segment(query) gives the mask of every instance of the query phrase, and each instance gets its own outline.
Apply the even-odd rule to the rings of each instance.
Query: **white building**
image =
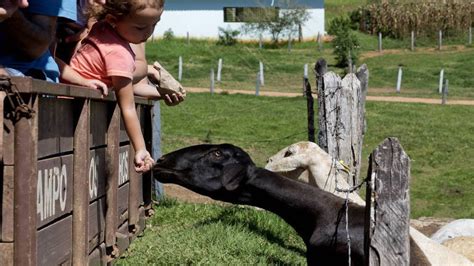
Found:
[[[285,0],[187,0],[165,0],[165,10],[160,21],[155,29],[154,36],[158,37],[162,37],[164,32],[171,28],[175,36],[184,37],[189,36],[195,38],[218,38],[218,27],[226,29],[229,27],[233,29],[239,29],[243,23],[235,22],[224,22],[224,10],[231,11],[235,16],[235,10],[241,11],[250,7],[265,8],[278,8],[283,9],[287,8]],[[319,33],[325,33],[324,18],[324,0],[293,0],[299,5],[305,6],[309,12],[310,18],[302,28],[303,38],[315,38]],[[252,36],[241,36],[238,38],[252,38]]]

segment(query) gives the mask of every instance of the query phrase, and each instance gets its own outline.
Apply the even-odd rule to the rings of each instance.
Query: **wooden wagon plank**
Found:
[[[105,194],[106,188],[106,171],[105,166],[106,148],[98,148],[100,149],[91,150],[89,158],[90,158],[88,169],[89,173],[88,172],[89,178],[89,200],[90,202],[94,201],[98,198],[102,198]]]
[[[0,243],[0,265],[5,266],[13,266],[14,264],[14,259],[13,261],[14,255],[14,244],[12,243]]]
[[[74,197],[73,206],[74,210],[73,217],[73,234],[72,238],[73,244],[73,265],[86,265],[88,260],[88,251],[87,247],[89,242],[88,234],[89,198],[89,178],[86,178],[88,173],[89,155],[89,136],[90,114],[90,109],[89,100],[83,100],[81,101],[77,101],[76,110],[78,110],[77,121],[74,134]]]
[[[128,213],[125,213],[128,211],[129,201],[129,192],[130,188],[129,183],[125,183],[125,184],[118,188],[118,214],[117,218],[119,219],[119,224],[121,224],[126,220],[128,220]]]
[[[19,92],[24,93],[33,93],[53,95],[60,96],[65,96],[83,98],[88,98],[96,100],[107,101],[116,101],[115,93],[111,92],[107,96],[103,96],[99,90],[92,89],[68,84],[54,83],[49,82],[28,77],[11,77],[12,84],[16,85]],[[139,104],[152,105],[152,101],[142,97],[135,97],[135,102]]]
[[[105,244],[101,244],[90,253],[89,258],[89,266],[100,266],[107,265],[107,260],[106,253]]]
[[[3,164],[6,165],[14,165],[14,148],[15,150],[14,143],[14,125],[11,117],[7,117],[7,114],[11,112],[11,108],[9,105],[5,106],[4,105],[4,109],[3,118],[4,116],[3,125]]]
[[[14,242],[14,166],[3,166],[3,173],[2,180],[0,183],[2,191],[1,196],[1,209],[0,216],[1,214],[0,225],[0,242]]]
[[[90,251],[97,247],[99,244],[104,242],[105,223],[106,211],[106,201],[104,196],[95,201],[89,205],[89,220],[88,224],[89,230],[88,234],[89,244],[89,251]]]
[[[41,158],[59,153],[69,152],[73,152],[74,120],[74,102],[70,99],[61,99],[39,96],[40,103],[39,104],[38,122],[40,126],[38,129],[38,157]]]
[[[117,199],[119,160],[119,138],[120,116],[120,111],[117,104],[114,104],[109,107],[111,107],[110,112],[112,116],[108,124],[107,135],[106,169],[107,177],[106,202],[107,202],[106,223],[105,240],[108,256],[112,259],[119,255],[116,246],[117,216],[118,218],[117,209]]]
[[[129,161],[127,162],[129,166],[129,184],[128,207],[128,213],[129,229],[130,233],[134,234],[139,231],[138,225],[139,217],[139,207],[141,202],[140,198],[140,190],[142,190],[142,184],[140,183],[141,179],[141,174],[137,173],[134,169],[134,165],[133,156],[129,156]],[[132,144],[129,147],[129,154],[135,154]]]
[[[124,222],[118,229],[117,236],[117,244],[121,254],[129,247],[130,243],[129,235],[128,230],[128,222]]]
[[[112,114],[108,112],[108,105],[106,102],[98,101],[90,101],[90,119],[93,124],[90,128],[90,138],[91,148],[93,148],[101,146],[105,146],[107,142],[107,122]]]
[[[0,91],[0,127],[0,161],[3,161],[3,144],[4,146],[3,137],[3,131],[4,109],[4,105],[5,101],[6,93],[5,91]]]
[[[37,214],[37,229],[60,217],[72,211],[73,191],[74,187],[73,180],[73,155],[67,155],[38,161],[38,171],[34,182],[37,184],[37,190],[35,191],[36,199],[35,203],[37,207],[36,216]]]
[[[72,257],[72,216],[69,216],[40,230],[37,234],[37,250],[38,258],[37,265],[43,265],[47,266],[54,265],[59,265],[65,263],[70,264]]]
[[[37,173],[37,164],[36,160],[37,156],[38,123],[38,100],[36,96],[30,96],[29,100],[25,100],[30,108],[35,112],[31,118],[22,117],[15,123],[15,136],[14,140],[15,150],[14,159],[15,157],[14,184],[15,189],[14,194],[15,217],[14,222],[15,240],[14,245],[15,265],[36,265],[36,225],[36,219],[37,215],[36,211],[36,197],[37,185],[36,181]]]

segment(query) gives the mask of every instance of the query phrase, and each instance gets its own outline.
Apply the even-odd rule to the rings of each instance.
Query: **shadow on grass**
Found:
[[[240,207],[235,206],[226,208],[219,214],[214,217],[211,217],[196,224],[196,226],[203,226],[210,225],[216,223],[221,223],[229,225],[235,225],[240,226],[247,229],[252,232],[262,236],[270,242],[278,245],[283,248],[291,251],[300,255],[304,257],[306,256],[306,250],[296,246],[288,244],[284,237],[287,235],[285,234],[279,235],[266,228],[262,227],[261,222],[259,224],[259,219],[267,219],[267,217],[256,217],[259,215],[253,215],[250,213],[256,211]],[[276,258],[271,258],[274,263],[279,264],[285,263]]]

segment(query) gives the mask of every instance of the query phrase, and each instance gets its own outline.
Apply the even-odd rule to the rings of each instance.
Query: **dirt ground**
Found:
[[[366,101],[392,102],[399,102],[416,103],[437,104],[441,104],[441,99],[419,98],[402,97],[386,96],[367,96]],[[280,92],[266,91],[260,91],[259,95],[263,96],[284,97],[296,97],[301,96],[301,93]],[[255,91],[245,90],[230,90],[214,89],[214,93],[220,93],[224,92],[230,94],[255,94]],[[474,100],[449,100],[448,98],[447,105],[474,105]],[[209,88],[198,88],[186,87],[186,91],[189,93],[202,93],[209,92]],[[389,90],[384,88],[369,88],[373,91],[384,92]]]

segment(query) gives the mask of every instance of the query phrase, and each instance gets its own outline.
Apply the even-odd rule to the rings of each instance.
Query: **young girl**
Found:
[[[88,35],[82,42],[81,46],[71,59],[70,66],[85,79],[95,79],[104,82],[108,87],[112,87],[115,92],[122,115],[127,133],[136,152],[134,160],[136,172],[142,172],[150,170],[154,161],[146,149],[135,107],[134,92],[132,84],[135,65],[135,55],[129,44],[138,44],[144,42],[150,37],[163,12],[164,0],[107,0],[95,17],[97,21],[92,27]],[[160,96],[155,87],[151,86],[141,96],[156,98]],[[71,82],[70,77],[62,75],[62,79]]]

